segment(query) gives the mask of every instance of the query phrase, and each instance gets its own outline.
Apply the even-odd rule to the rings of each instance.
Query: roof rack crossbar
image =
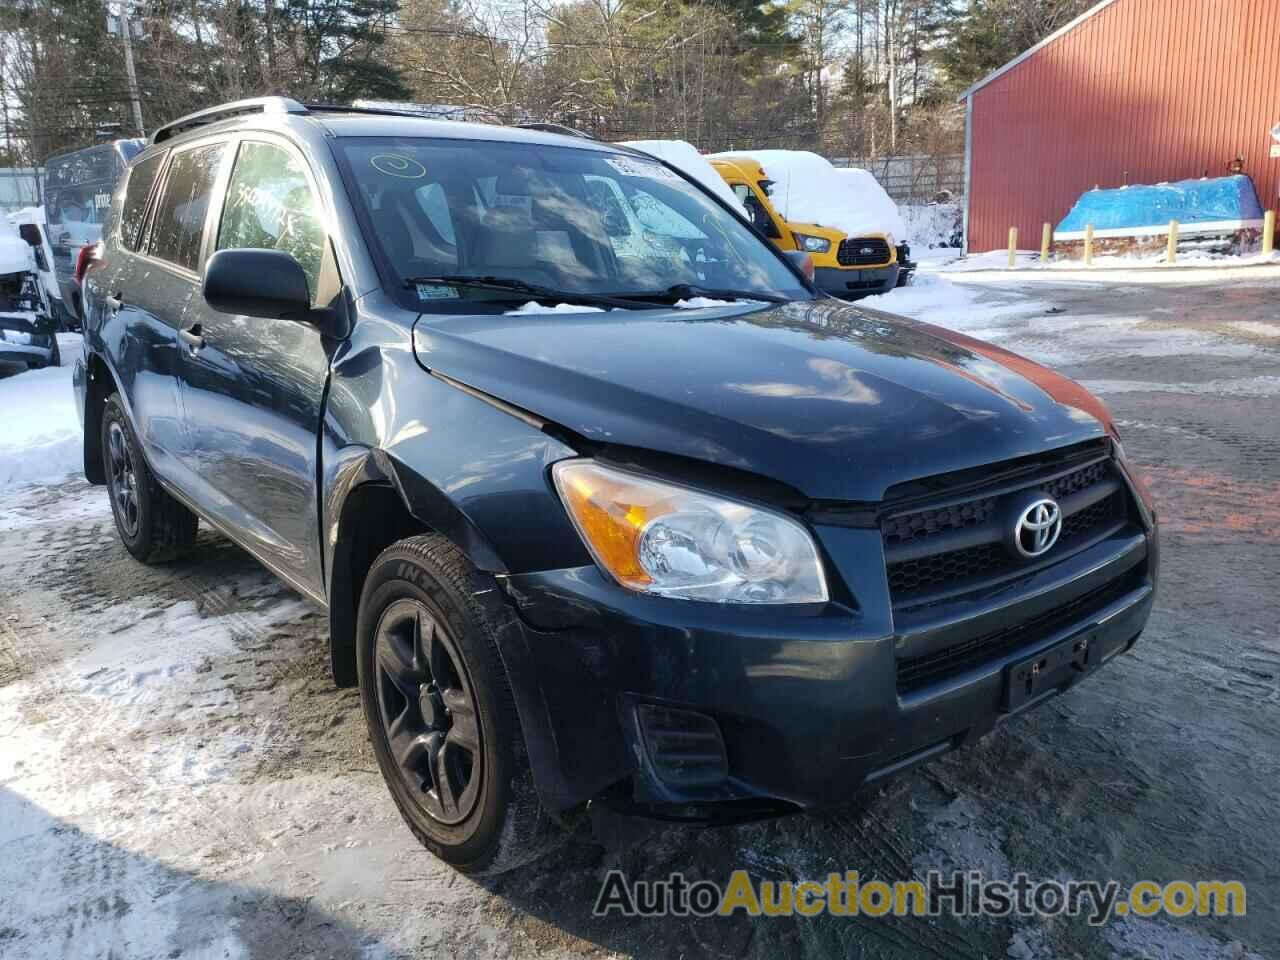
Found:
[[[292,98],[275,96],[240,100],[216,106],[187,115],[158,128],[151,136],[151,143],[160,143],[189,130],[228,119],[258,113],[293,114],[307,114],[308,108]]]

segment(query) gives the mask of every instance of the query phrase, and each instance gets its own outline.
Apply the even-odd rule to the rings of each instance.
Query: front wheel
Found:
[[[555,846],[566,834],[539,803],[510,686],[493,631],[473,598],[479,574],[445,538],[427,534],[395,543],[376,559],[364,584],[358,616],[358,667],[362,701],[377,762],[404,821],[424,846],[463,873],[497,874],[529,862]]]

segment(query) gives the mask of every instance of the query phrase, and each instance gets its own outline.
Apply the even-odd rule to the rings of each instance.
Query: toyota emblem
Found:
[[[1018,553],[1025,558],[1036,558],[1048,552],[1056,543],[1061,533],[1062,523],[1062,514],[1058,503],[1050,498],[1038,498],[1021,511],[1014,527],[1012,543]]]

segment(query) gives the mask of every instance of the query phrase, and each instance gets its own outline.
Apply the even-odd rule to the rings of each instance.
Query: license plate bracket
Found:
[[[1035,655],[1013,663],[1006,668],[1002,706],[1005,711],[1014,711],[1054,689],[1060,689],[1070,685],[1092,669],[1100,659],[1097,628],[1090,628],[1064,640]]]

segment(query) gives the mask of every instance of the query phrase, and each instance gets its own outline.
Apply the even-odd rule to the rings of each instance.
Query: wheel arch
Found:
[[[358,604],[370,567],[381,551],[400,540],[428,532],[445,536],[480,572],[501,573],[507,569],[491,544],[457,506],[431,482],[381,451],[365,448],[355,451],[348,449],[333,471],[325,533],[329,560],[327,594],[329,604],[331,669],[335,683],[342,688],[357,683],[355,642]]]
[[[90,483],[100,485],[106,482],[105,464],[101,444],[103,414],[107,399],[114,394],[118,394],[128,410],[128,404],[124,392],[120,389],[119,382],[106,360],[98,352],[88,352],[86,359],[85,398],[83,428],[83,462],[85,477]]]

